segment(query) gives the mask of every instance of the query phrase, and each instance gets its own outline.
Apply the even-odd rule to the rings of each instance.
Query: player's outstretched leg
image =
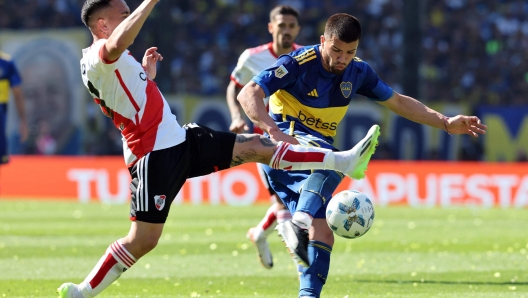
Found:
[[[309,147],[281,142],[278,143],[276,150],[271,159],[269,166],[275,169],[292,170],[322,169],[338,171],[348,176],[353,179],[360,179],[364,178],[366,169],[371,158],[375,151],[380,133],[380,129],[378,125],[373,125],[369,130],[366,136],[351,149],[346,151],[338,152],[333,152],[332,150],[315,147]]]

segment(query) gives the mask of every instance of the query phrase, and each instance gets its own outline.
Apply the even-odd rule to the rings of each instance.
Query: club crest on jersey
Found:
[[[347,98],[351,95],[352,91],[352,83],[350,82],[341,82],[340,86],[342,93],[345,98]]]
[[[285,75],[289,73],[288,72],[286,68],[282,65],[274,71],[275,75],[277,78],[281,78],[285,76]]]
[[[155,195],[154,198],[156,208],[160,211],[163,209],[165,205],[166,197],[165,195]]]

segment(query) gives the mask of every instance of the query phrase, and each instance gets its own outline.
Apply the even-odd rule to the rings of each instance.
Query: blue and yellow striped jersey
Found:
[[[0,104],[4,104],[8,102],[10,88],[17,86],[21,83],[21,79],[17,70],[13,62],[7,54],[0,52]]]
[[[310,134],[324,139],[332,143],[339,123],[344,117],[354,94],[364,95],[371,100],[384,101],[392,96],[393,91],[386,83],[382,81],[368,64],[357,57],[349,64],[344,73],[337,75],[327,72],[323,66],[318,44],[301,48],[286,55],[282,55],[272,66],[263,71],[252,79],[264,90],[266,96],[270,96],[269,109],[269,114],[281,129],[288,127],[280,123],[294,121],[294,130]]]

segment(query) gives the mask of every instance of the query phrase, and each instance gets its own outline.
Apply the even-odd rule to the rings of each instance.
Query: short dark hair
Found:
[[[324,35],[326,39],[330,39],[334,37],[346,43],[350,43],[361,39],[361,26],[358,20],[354,16],[344,13],[340,13],[332,15],[327,21],[325,28]]]
[[[91,16],[95,13],[103,9],[110,7],[110,2],[113,0],[86,0],[83,5],[81,12],[81,18],[84,24],[88,27],[91,27],[89,26],[89,22],[90,16]]]
[[[297,20],[298,22],[299,18],[299,14],[297,10],[292,7],[288,5],[279,5],[275,7],[270,11],[270,22],[273,22],[276,16],[279,15],[290,15],[294,16]]]

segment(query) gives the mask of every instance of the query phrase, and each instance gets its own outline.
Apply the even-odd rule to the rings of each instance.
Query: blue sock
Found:
[[[313,217],[321,208],[332,195],[336,188],[342,180],[342,176],[333,171],[318,170],[320,171],[314,171],[306,180],[302,188],[302,191],[299,198],[296,211],[304,212],[309,214]],[[323,210],[323,215],[324,217],[325,210]]]
[[[324,284],[325,284],[329,270],[330,262],[330,255],[333,248],[322,242],[311,240],[308,246],[308,254],[311,266],[307,268],[303,268],[302,274],[300,276],[300,284],[299,297],[304,296],[308,297],[319,298]]]

